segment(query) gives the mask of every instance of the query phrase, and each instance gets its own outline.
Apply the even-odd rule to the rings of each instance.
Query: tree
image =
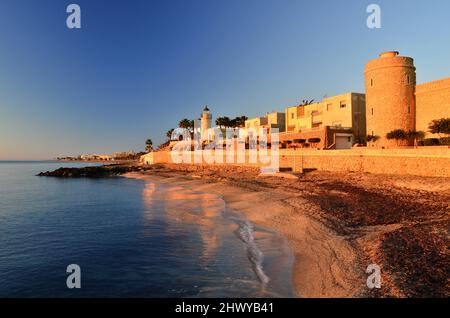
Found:
[[[186,119],[182,119],[179,123],[179,128],[186,129],[190,132],[191,138],[193,138],[194,128],[194,120],[190,120],[185,118]]]
[[[146,151],[149,152],[153,151],[153,143],[151,139],[147,139],[145,143],[146,145]]]
[[[232,123],[232,127],[235,128],[240,128],[245,127],[245,121],[249,118],[245,116],[238,116],[240,117],[236,117],[231,121]]]
[[[314,103],[314,99],[309,100],[305,100],[306,99],[302,100],[302,101],[299,106],[305,106],[310,105]]]
[[[441,138],[441,134],[450,135],[450,118],[440,118],[442,119],[433,120],[429,125],[429,132],[433,133],[434,134],[438,134]]]
[[[232,123],[229,117],[225,116],[223,117],[218,117],[215,122],[220,128],[225,127],[231,127],[232,125]]]
[[[416,146],[418,141],[423,140],[425,136],[425,132],[421,131],[411,131],[407,133],[408,139],[410,139],[414,141],[414,145]]]
[[[217,117],[215,121],[215,124],[221,128],[223,124],[223,120],[222,117]]]
[[[185,119],[180,120],[179,124],[179,128],[188,129],[190,129],[191,125],[191,121],[190,120],[185,118]]]
[[[404,131],[406,130],[398,129],[396,129],[387,133],[386,138],[389,140],[396,140],[398,146],[400,141],[408,140],[408,132]]]
[[[367,142],[376,142],[380,137],[377,135],[372,135],[368,134],[366,138]]]
[[[225,116],[224,117],[224,126],[227,127],[232,127],[232,121],[229,117]]]
[[[168,141],[171,141],[172,139],[172,135],[174,131],[174,129],[173,128],[169,129],[166,133],[166,137],[168,138]]]

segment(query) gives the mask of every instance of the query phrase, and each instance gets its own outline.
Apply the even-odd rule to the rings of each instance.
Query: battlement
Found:
[[[416,86],[416,95],[419,94],[427,93],[433,91],[448,89],[450,88],[450,77],[443,79],[429,82],[417,85]]]

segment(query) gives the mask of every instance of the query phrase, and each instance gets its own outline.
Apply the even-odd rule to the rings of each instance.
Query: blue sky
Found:
[[[82,153],[107,153],[124,150],[143,150],[145,138],[152,138],[155,144],[162,142],[168,129],[176,126],[181,118],[198,118],[204,104],[209,104],[214,117],[245,115],[252,117],[274,110],[283,111],[285,107],[308,98],[316,99],[350,91],[364,92],[364,64],[384,50],[396,50],[415,59],[419,83],[450,76],[450,0],[387,0],[383,1],[335,0],[302,1],[298,0],[174,0],[149,1],[63,0],[0,0],[0,159],[44,159]],[[66,6],[71,3],[79,4],[82,11],[82,30],[69,30],[66,26]],[[366,6],[371,3],[380,4],[382,11],[382,28],[374,31],[366,27]]]

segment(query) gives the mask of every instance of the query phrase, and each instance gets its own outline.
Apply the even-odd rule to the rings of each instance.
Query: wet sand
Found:
[[[298,295],[304,297],[351,296],[356,292],[352,287],[357,281],[352,267],[355,260],[351,247],[343,239],[339,239],[318,222],[306,216],[296,215],[295,209],[288,209],[283,201],[288,199],[288,195],[260,192],[248,192],[242,188],[221,183],[209,183],[197,178],[190,180],[177,176],[163,177],[138,173],[129,173],[127,177],[139,178],[151,181],[174,184],[198,191],[217,194],[221,195],[229,208],[244,214],[245,218],[256,224],[273,230],[287,237],[295,255],[294,276],[294,285]],[[338,260],[334,255],[339,255]]]
[[[450,180],[446,178],[432,178],[408,176],[394,176],[352,173],[311,172],[284,178],[278,176],[260,177],[257,169],[241,167],[180,165],[156,165],[145,171],[129,173],[124,176],[178,185],[198,191],[222,195],[229,208],[239,211],[248,219],[256,224],[275,231],[286,237],[295,255],[293,281],[298,297],[449,297],[449,275],[448,233],[450,222]],[[369,290],[366,285],[367,275],[365,271],[368,265],[374,263],[380,265],[382,272],[382,288]]]

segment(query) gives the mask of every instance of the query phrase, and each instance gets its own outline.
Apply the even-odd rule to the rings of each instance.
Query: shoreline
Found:
[[[448,264],[450,256],[447,250],[450,225],[450,179],[445,177],[422,177],[407,175],[390,175],[353,172],[347,173],[316,171],[300,174],[280,174],[276,176],[259,177],[259,169],[245,167],[160,164],[147,167],[144,171],[132,172],[123,176],[153,181],[174,184],[204,192],[221,195],[229,207],[240,213],[251,222],[274,231],[286,238],[294,254],[293,285],[299,297],[450,297],[450,288],[448,281]],[[381,269],[382,289],[369,289],[366,284],[367,277],[366,270],[370,264],[378,264]]]
[[[294,254],[293,284],[297,294],[305,297],[450,297],[449,261],[450,225],[450,177],[424,177],[409,175],[395,175],[348,172],[309,171],[302,173],[280,173],[269,176],[260,176],[260,170],[254,167],[218,165],[160,164],[142,166],[136,165],[119,165],[114,168],[106,166],[94,168],[63,168],[41,174],[47,177],[78,178],[123,176],[179,186],[202,192],[220,195],[229,207],[254,224],[275,232],[286,238]],[[366,269],[373,264],[379,265],[381,272],[381,288],[369,289],[366,284],[367,276]]]
[[[132,172],[122,175],[124,177],[179,186],[197,191],[219,195],[224,199],[228,208],[243,216],[256,225],[269,229],[286,238],[294,256],[293,272],[293,284],[296,294],[300,297],[354,297],[361,293],[360,288],[355,288],[362,279],[353,266],[357,260],[356,251],[343,239],[339,237],[323,224],[305,214],[296,214],[293,206],[286,206],[285,201],[288,197],[279,192],[274,196],[274,192],[245,192],[243,188],[221,182],[210,182],[199,179],[195,176],[191,179],[175,174],[171,176],[160,176],[138,172]]]

